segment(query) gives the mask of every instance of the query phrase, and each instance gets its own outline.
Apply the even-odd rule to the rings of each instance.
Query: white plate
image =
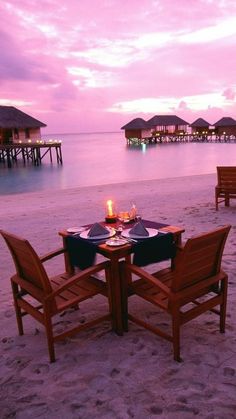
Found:
[[[132,229],[127,229],[123,230],[122,235],[124,237],[138,239],[145,239],[156,236],[158,234],[158,230],[150,228],[146,228],[149,234],[148,236],[144,236],[132,234],[130,234],[130,230]]]
[[[110,239],[106,241],[106,244],[110,246],[120,246],[124,245],[128,243],[127,240],[120,238],[113,238],[115,239]]]
[[[70,227],[72,228],[68,228],[67,231],[69,233],[81,233],[84,229],[84,227]]]
[[[107,234],[95,236],[88,236],[90,229],[84,230],[86,231],[81,232],[80,237],[86,239],[94,240],[105,239],[109,238],[115,235],[115,233],[116,233],[114,229],[110,229],[106,227],[107,231]]]

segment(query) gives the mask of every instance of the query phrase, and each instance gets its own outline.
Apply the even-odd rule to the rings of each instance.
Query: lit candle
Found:
[[[108,223],[115,223],[117,219],[117,215],[114,213],[113,204],[112,200],[108,200],[106,204],[107,204],[107,214],[105,218],[105,221]]]
[[[112,205],[112,203],[113,205],[112,200],[108,200],[107,203],[108,214],[109,216],[113,216],[113,212]]]

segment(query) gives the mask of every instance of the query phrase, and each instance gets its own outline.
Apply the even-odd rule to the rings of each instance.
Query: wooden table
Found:
[[[132,251],[132,245],[128,243],[124,245],[120,246],[114,247],[109,246],[103,243],[104,244],[98,244],[97,249],[97,253],[102,255],[110,260],[111,266],[111,274],[110,283],[111,297],[112,323],[113,329],[118,335],[122,335],[124,330],[122,316],[122,294],[120,272],[119,267],[119,263],[121,259],[125,260],[130,263]],[[173,233],[175,243],[180,246],[181,242],[182,233],[185,231],[184,228],[169,225],[158,230],[160,231],[164,231]],[[73,272],[73,268],[70,263],[69,256],[65,251],[65,265],[66,271],[71,273]],[[66,238],[69,234],[64,230],[59,232],[59,234],[63,240],[63,245],[66,249]],[[110,224],[106,226],[114,226]]]

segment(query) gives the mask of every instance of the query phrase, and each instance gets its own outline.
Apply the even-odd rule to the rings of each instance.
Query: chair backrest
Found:
[[[224,189],[225,188],[231,188],[236,189],[236,166],[218,166],[217,169],[218,186],[219,186]]]
[[[43,265],[38,256],[28,241],[22,238],[16,236],[7,232],[0,230],[0,231],[10,251],[15,264],[17,275],[24,280],[34,286],[34,287],[37,292],[37,289],[47,294],[51,292],[52,288],[46,272]]]
[[[177,292],[185,288],[217,274],[221,268],[221,262],[226,240],[231,227],[229,224],[223,227],[194,237],[187,240],[183,249],[176,258],[173,281],[172,284],[172,291]]]

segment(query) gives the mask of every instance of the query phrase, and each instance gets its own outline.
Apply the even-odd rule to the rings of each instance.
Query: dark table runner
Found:
[[[80,238],[78,234],[77,236],[70,236],[66,237],[66,246],[68,251],[70,262],[73,267],[78,267],[83,270],[93,265],[95,261],[97,250],[97,245],[91,240]]]
[[[144,266],[174,257],[175,253],[175,246],[173,240],[173,233],[163,233],[161,232],[156,236],[144,239],[138,239],[137,243],[132,243],[133,257],[133,263],[139,266]],[[99,244],[103,243],[107,240],[97,240],[83,239],[78,235],[74,236],[70,236],[66,237],[66,244],[68,251],[71,265],[79,267],[82,270],[87,268],[93,265],[95,261],[97,251]],[[149,220],[142,220],[145,227],[159,229],[168,226],[168,224],[157,223]],[[129,223],[126,228],[131,228],[135,223]]]
[[[138,240],[138,243],[135,243],[133,247],[133,263],[138,266],[145,266],[150,264],[155,263],[169,259],[175,256],[175,246],[172,233],[163,233],[159,232],[157,236],[142,240]]]

